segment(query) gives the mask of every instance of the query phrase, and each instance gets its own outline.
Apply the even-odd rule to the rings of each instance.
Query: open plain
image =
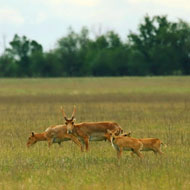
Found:
[[[67,78],[45,79],[0,79],[0,190],[103,190],[190,190],[190,77],[128,77],[112,78],[107,78]],[[163,156],[155,156],[153,152],[142,152],[144,159],[142,160],[136,157],[132,157],[129,152],[124,152],[122,159],[118,161],[115,152],[109,142],[90,142],[90,149],[88,153],[82,153],[78,147],[72,142],[63,142],[60,148],[58,144],[54,144],[49,149],[47,142],[40,142],[28,149],[26,146],[27,139],[32,131],[41,132],[50,126],[65,123],[60,110],[60,106],[64,106],[65,112],[69,115],[72,113],[73,105],[76,105],[76,122],[91,121],[117,121],[126,132],[132,131],[132,136],[137,138],[154,137],[160,138],[168,147],[162,147]]]

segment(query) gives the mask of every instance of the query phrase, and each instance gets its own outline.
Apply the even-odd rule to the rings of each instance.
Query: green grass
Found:
[[[130,78],[124,77],[122,78],[92,78],[38,79],[0,79],[0,190],[91,190],[103,189],[104,190],[125,190],[190,190],[190,155],[189,151],[190,143],[190,77],[132,77]],[[151,152],[143,152],[144,158],[142,161],[135,157],[131,157],[129,152],[124,152],[122,158],[119,162],[116,157],[116,153],[108,142],[90,142],[90,151],[87,153],[81,153],[78,147],[71,142],[62,143],[62,148],[55,144],[49,149],[46,142],[40,142],[30,149],[26,149],[26,142],[31,131],[39,132],[43,131],[51,125],[60,124],[64,122],[59,109],[62,104],[65,108],[66,114],[71,115],[74,103],[77,107],[76,117],[77,122],[88,121],[116,121],[127,131],[131,130],[134,137],[157,137],[167,144],[167,148],[163,147],[164,157],[156,156]]]

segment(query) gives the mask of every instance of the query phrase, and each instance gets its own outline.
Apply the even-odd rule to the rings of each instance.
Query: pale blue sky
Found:
[[[147,13],[151,16],[158,15],[168,15],[169,20],[175,20],[180,18],[190,23],[190,0],[0,0],[0,53],[2,53],[5,42],[8,46],[9,41],[13,39],[14,34],[25,35],[30,39],[34,39],[43,45],[44,49],[47,50],[55,47],[55,44],[57,40],[67,34],[68,27],[71,26],[78,33],[83,26],[87,26],[90,30],[93,37],[101,31],[103,33],[109,30],[113,30],[120,34],[124,40],[131,29],[136,32],[138,25]]]

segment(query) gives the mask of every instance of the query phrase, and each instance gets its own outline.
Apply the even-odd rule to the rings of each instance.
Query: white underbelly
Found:
[[[111,141],[112,146],[115,150],[119,151],[119,146],[115,144],[112,142]],[[132,151],[132,149],[127,147],[123,147],[123,150],[126,151]]]
[[[58,138],[53,138],[52,141],[54,143],[60,143],[64,141],[69,141],[71,139],[67,138],[62,139]]]
[[[90,135],[90,136],[89,140],[92,141],[101,141],[106,140],[105,135],[104,137],[104,133],[98,133],[94,134]]]
[[[126,151],[131,151],[133,149],[126,147],[122,148]]]
[[[141,151],[150,151],[154,149],[151,148],[145,148],[143,147]]]

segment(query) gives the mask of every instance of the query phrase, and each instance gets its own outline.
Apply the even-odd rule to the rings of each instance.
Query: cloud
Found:
[[[71,0],[68,2],[70,2],[74,5],[84,6],[88,7],[92,7],[97,6],[100,2],[100,0]]]
[[[36,16],[35,23],[39,24],[42,23],[48,19],[48,17],[46,13],[44,12],[39,12]]]
[[[24,23],[24,19],[22,15],[21,16],[20,12],[15,9],[9,8],[1,8],[0,11],[0,23],[3,24],[1,23],[6,24],[11,24],[20,25]]]
[[[86,24],[85,23],[87,22],[92,24],[96,23],[100,23],[107,22],[112,23],[118,20],[121,20],[123,16],[124,17],[125,13],[124,9],[122,7],[118,6],[116,1],[114,0],[103,0],[105,1],[97,0],[33,0],[34,5],[35,4],[40,3],[43,8],[48,16],[48,18],[51,18],[58,19],[66,21],[66,20],[72,23],[78,22]]]
[[[160,6],[172,8],[182,9],[183,10],[190,11],[190,1],[188,0],[125,0],[125,2],[129,2],[129,3],[138,5],[149,4],[157,6]]]
[[[39,3],[46,7],[47,8],[51,8],[55,9],[60,10],[60,8],[72,7],[73,9],[73,7],[84,8],[94,7],[98,5],[99,3],[100,5],[101,0],[33,0],[34,5],[35,4],[39,4]]]
[[[60,6],[67,5],[71,4],[69,5],[80,6],[86,6],[88,7],[95,6],[100,3],[100,0],[38,0],[41,2],[45,4],[48,4],[52,6]]]

